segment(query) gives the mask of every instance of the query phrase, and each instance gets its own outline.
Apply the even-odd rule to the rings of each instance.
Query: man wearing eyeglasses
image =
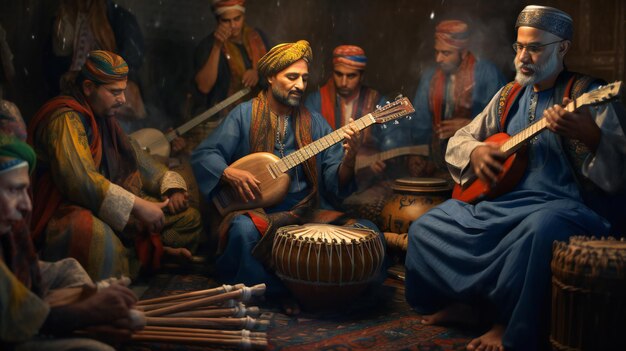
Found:
[[[542,6],[527,6],[520,14],[516,22],[517,39],[514,45],[516,78],[500,90],[482,112],[469,124],[457,132],[449,141],[446,160],[455,181],[463,186],[477,178],[492,186],[496,185],[505,157],[497,145],[484,140],[501,131],[513,136],[543,118],[548,130],[533,136],[527,144],[528,165],[513,188],[501,195],[470,204],[454,199],[446,202],[419,218],[409,229],[406,265],[406,295],[408,302],[423,316],[423,324],[489,322],[493,327],[483,335],[472,340],[467,346],[467,350],[534,350],[547,348],[552,245],[555,240],[564,241],[573,235],[583,234],[601,236],[612,232],[605,213],[592,210],[587,199],[603,193],[617,193],[624,190],[626,175],[626,139],[623,128],[625,122],[619,102],[600,105],[595,110],[584,107],[569,112],[561,105],[599,86],[599,82],[591,77],[567,71],[563,59],[572,45],[573,21],[569,15],[558,9]]]

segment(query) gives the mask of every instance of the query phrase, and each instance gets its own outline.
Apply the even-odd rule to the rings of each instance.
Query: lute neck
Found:
[[[344,129],[351,128],[353,127],[359,131],[364,129],[375,123],[375,120],[371,113],[370,113],[342,127],[286,156],[271,165],[272,172],[276,175],[280,173],[284,173],[295,167],[328,148],[344,139]]]
[[[223,100],[201,114],[197,116],[175,129],[170,132],[166,133],[165,137],[170,142],[176,138],[176,137],[184,134],[198,125],[204,122],[205,120],[219,112],[225,108],[238,100],[250,92],[250,88],[244,88],[234,93],[234,94]]]
[[[537,121],[525,129],[511,137],[504,143],[500,146],[500,151],[504,152],[507,157],[514,153],[521,147],[529,140],[547,128],[548,124],[545,118],[542,118]],[[578,106],[575,102],[570,102],[564,109],[569,112],[575,111]]]

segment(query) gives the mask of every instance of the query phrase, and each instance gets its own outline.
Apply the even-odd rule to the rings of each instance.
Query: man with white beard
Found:
[[[561,105],[599,86],[599,82],[591,77],[566,71],[564,58],[572,44],[573,26],[571,17],[558,9],[542,6],[527,6],[520,14],[516,23],[517,41],[513,44],[517,74],[515,80],[501,89],[482,112],[450,139],[445,159],[456,183],[464,186],[478,179],[488,184],[494,184],[503,168],[504,155],[496,144],[484,140],[501,131],[513,136],[543,118],[549,130],[532,137],[527,145],[528,164],[516,185],[503,194],[470,204],[459,200],[449,200],[421,217],[410,226],[408,237],[409,244],[406,261],[406,298],[427,324],[489,322],[490,330],[467,345],[467,350],[535,350],[547,347],[550,287],[550,266],[553,240],[566,241],[570,236],[583,234],[601,236],[611,233],[610,223],[589,207],[585,200],[593,194],[619,192],[626,178],[626,139],[623,128],[625,122],[623,114],[618,116],[619,102],[601,105],[595,109],[584,107],[568,113]]]

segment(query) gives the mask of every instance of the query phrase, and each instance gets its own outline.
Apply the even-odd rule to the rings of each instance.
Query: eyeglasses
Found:
[[[521,52],[524,48],[530,54],[535,54],[540,53],[543,49],[543,47],[553,44],[562,42],[564,40],[558,40],[560,41],[556,41],[544,44],[538,44],[540,45],[535,44],[525,45],[518,43],[517,42],[512,44],[512,46],[513,50],[517,53]]]

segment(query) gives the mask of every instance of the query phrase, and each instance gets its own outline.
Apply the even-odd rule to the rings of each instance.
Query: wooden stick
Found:
[[[135,308],[146,312],[166,307],[178,305],[183,302],[189,302],[198,300],[203,297],[197,297],[185,299],[179,302],[177,301],[161,303],[147,305],[137,306],[136,304]],[[227,308],[231,308],[238,305],[240,302],[236,301],[232,299],[229,299],[224,301],[216,303],[215,305],[203,306],[203,309],[212,309]]]
[[[147,326],[140,332],[173,332],[188,333],[205,334],[234,335],[245,336],[249,333],[249,337],[260,338],[267,337],[267,333],[263,332],[252,332],[246,329],[236,330],[209,329],[193,328],[167,327],[159,326]]]
[[[182,302],[188,302],[190,301],[200,299],[198,298],[191,298],[187,299],[184,299],[180,301],[174,301],[159,303],[152,304],[136,305],[136,308],[140,309],[144,311],[149,311],[161,308],[180,304]]]
[[[270,324],[268,320],[257,320],[248,316],[244,318],[205,318],[163,317],[147,317],[147,326],[157,326],[197,328],[233,329],[253,329],[257,326],[262,327],[266,327]]]
[[[251,339],[247,338],[235,339],[205,338],[199,337],[185,337],[165,336],[143,335],[132,335],[130,340],[138,342],[152,342],[171,343],[204,346],[209,346],[222,345],[239,347],[245,349],[257,349],[262,350],[267,347],[267,340],[259,339]]]
[[[211,317],[233,317],[237,318],[246,316],[257,317],[260,313],[259,308],[254,306],[246,308],[244,304],[239,304],[241,305],[230,308],[225,308],[203,309],[191,311],[186,311],[169,314],[168,313],[167,317],[202,317],[206,318]]]
[[[185,311],[203,306],[210,305],[230,299],[235,299],[246,300],[253,296],[257,296],[262,295],[265,291],[265,284],[260,284],[249,288],[245,287],[241,289],[213,296],[204,297],[199,299],[157,309],[149,311],[145,313],[147,317],[154,317]]]
[[[243,284],[237,284],[233,286],[229,285],[223,285],[220,287],[209,289],[196,291],[174,295],[155,298],[142,300],[138,301],[137,305],[147,305],[165,302],[172,301],[179,301],[186,298],[193,297],[204,297],[222,294],[228,292],[235,290],[239,290],[246,286]]]
[[[167,336],[194,337],[205,337],[225,339],[239,339],[243,338],[258,339],[266,339],[268,336],[257,337],[253,337],[250,335],[243,335],[240,332],[238,335],[211,333],[182,332],[155,331],[141,331],[133,334],[138,335],[144,335]]]

